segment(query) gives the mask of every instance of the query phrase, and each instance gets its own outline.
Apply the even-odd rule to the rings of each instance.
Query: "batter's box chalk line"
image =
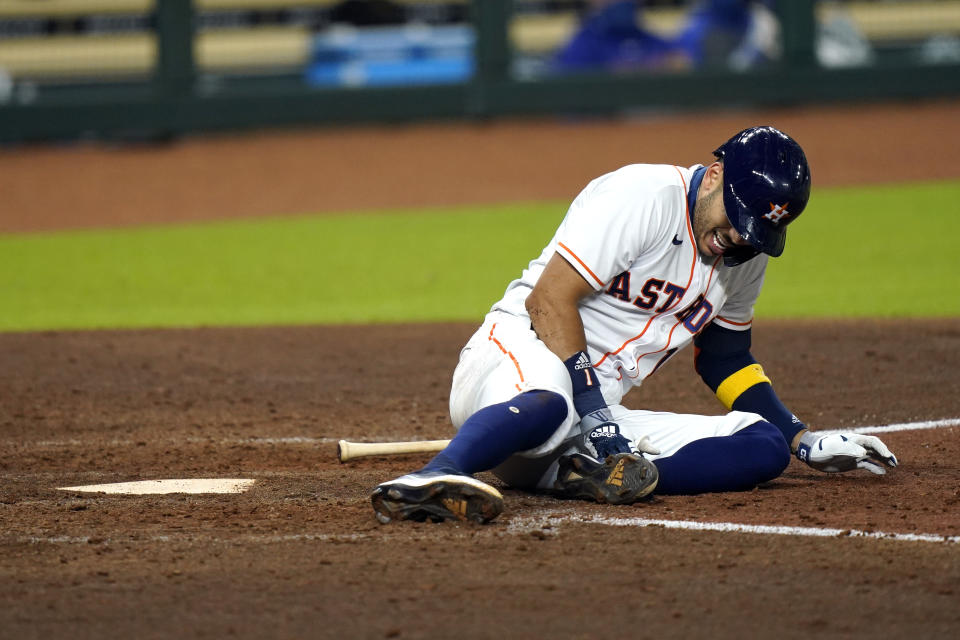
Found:
[[[960,418],[951,418],[938,420],[895,424],[876,426],[854,427],[847,429],[815,430],[815,433],[825,435],[843,433],[851,433],[868,434],[897,432],[902,431],[923,430],[947,427],[960,426]]]
[[[576,523],[623,527],[658,527],[696,531],[729,532],[768,535],[781,535],[831,538],[853,537],[910,542],[934,542],[954,544],[960,543],[960,536],[952,536],[923,533],[919,534],[870,531],[851,529],[758,525],[723,522],[706,522],[641,518],[619,518],[600,516],[585,516],[572,513],[559,514],[547,512],[539,515],[516,518],[510,522],[508,529],[511,533],[518,534],[539,531],[548,535],[557,535],[558,527],[565,523]]]
[[[224,438],[216,439],[192,437],[182,438],[173,438],[153,442],[167,445],[188,444],[210,444],[266,446],[298,445],[311,446],[321,444],[333,444],[339,442],[339,438],[298,436],[280,437],[262,437]],[[960,426],[960,418],[948,418],[938,420],[833,429],[816,430],[817,434],[856,433],[868,434],[931,429]],[[57,448],[72,447],[96,444],[100,446],[125,447],[138,445],[139,441],[132,439],[115,439],[99,442],[71,439],[25,442],[21,440],[9,440],[0,442],[1,444],[19,449],[42,448]],[[399,440],[410,441],[420,440],[421,436],[398,437]]]
[[[87,485],[56,488],[65,491],[116,494],[149,495],[178,493],[195,494],[231,494],[242,493],[250,489],[256,480],[250,479],[238,479],[208,478],[204,479],[171,479],[147,480],[119,483]],[[945,419],[919,422],[893,424],[880,426],[855,427],[839,430],[818,430],[820,434],[852,432],[857,433],[883,433],[960,426],[960,418]],[[265,437],[221,440],[221,443],[270,444],[295,444],[299,445],[332,442],[331,438],[286,437],[282,438]],[[813,529],[808,531],[827,531],[831,533],[800,533],[808,529],[798,528],[786,528],[789,535],[819,535],[828,536],[841,534],[887,538],[899,536],[910,536],[915,534],[875,534],[868,532],[853,532]],[[74,440],[60,441],[46,441],[34,444],[41,446],[81,446],[82,442]],[[114,441],[114,445],[131,445],[134,441]],[[206,440],[187,438],[188,441],[208,442]],[[756,533],[780,533],[780,531],[764,531]],[[635,524],[630,526],[649,526],[652,522],[644,525]],[[730,527],[746,527],[749,525],[734,525]],[[744,528],[727,530],[749,531]],[[939,540],[943,537],[932,536]]]

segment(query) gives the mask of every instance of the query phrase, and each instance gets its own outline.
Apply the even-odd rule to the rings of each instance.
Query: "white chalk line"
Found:
[[[273,544],[289,542],[355,542],[375,537],[364,533],[342,534],[307,534],[269,535],[246,534],[231,538],[208,537],[200,535],[183,534],[174,536],[168,535],[142,536],[123,538],[103,538],[96,536],[54,536],[48,537],[26,536],[15,539],[17,543],[37,545],[42,544],[62,545],[111,544],[119,544],[190,543],[232,544],[242,543],[261,544]],[[383,539],[379,536],[375,536],[379,540]]]
[[[68,481],[63,477],[72,478],[76,482],[118,478],[118,473],[110,471],[79,471],[67,473],[44,471],[27,473],[21,472],[0,473],[0,480],[11,481],[25,480],[61,483]],[[308,477],[316,477],[316,473],[312,471],[255,471],[244,473],[257,479],[275,478],[288,479],[294,479]]]
[[[369,540],[379,544],[385,541],[396,539],[409,539],[411,529],[404,524],[394,524],[387,526],[381,526],[372,533],[339,533],[253,534],[241,534],[235,537],[208,536],[201,533],[183,532],[171,535],[135,535],[122,537],[80,536],[23,536],[16,538],[0,538],[0,545],[12,543],[38,545],[42,544],[61,545],[84,545],[88,544],[127,545],[162,543],[187,544],[278,544],[294,542],[318,542],[355,543]],[[455,530],[443,529],[447,534],[446,538],[473,539],[477,530],[472,526]],[[479,529],[492,535],[496,535],[503,530],[495,526],[490,526]],[[440,523],[437,527],[445,527]]]
[[[821,434],[854,433],[863,434],[886,433],[904,431],[933,429],[947,427],[960,426],[960,418],[951,418],[939,420],[907,423],[894,424],[879,426],[854,427],[847,429],[816,430],[816,433]]]
[[[27,442],[16,440],[5,440],[1,445],[15,447],[20,449],[33,448],[53,448],[90,445],[119,447],[136,446],[147,443],[174,446],[180,444],[216,444],[232,446],[242,445],[261,446],[286,445],[316,445],[337,443],[342,438],[324,437],[289,436],[289,437],[210,438],[193,437],[166,439],[162,441],[144,439],[114,439],[105,441],[70,439]],[[948,418],[937,420],[855,427],[839,429],[816,429],[819,434],[853,433],[868,434],[931,429],[960,426],[960,418]],[[419,441],[424,438],[420,436],[400,437],[396,441]]]
[[[102,441],[73,439],[55,440],[46,440],[30,442],[7,440],[2,445],[20,448],[56,448],[94,445],[98,446],[123,447],[138,446],[146,444],[162,444],[166,446],[174,446],[179,444],[244,445],[262,446],[271,445],[312,445],[337,443],[340,438],[292,436],[294,437],[260,437],[238,438],[222,438],[218,439],[197,437],[177,438],[169,438],[162,440],[151,440],[146,438],[136,439],[114,439]]]
[[[546,527],[548,532],[564,523],[596,524],[608,526],[645,528],[651,527],[697,531],[745,533],[751,534],[833,538],[854,537],[889,540],[904,542],[919,542],[960,543],[960,536],[949,536],[940,534],[918,533],[903,533],[831,528],[758,525],[724,522],[707,522],[642,518],[618,518],[602,516],[585,516],[567,513],[562,515],[544,515],[514,519],[510,524],[511,533],[526,533]]]
[[[624,526],[643,527],[656,526],[674,529],[815,537],[857,537],[898,541],[960,543],[960,536],[866,531],[845,529],[756,525],[633,518],[585,517],[567,514],[559,515],[549,514],[515,519],[508,524],[508,532],[527,534],[535,529],[541,529],[545,526],[554,527],[564,522],[574,522],[612,526]],[[940,420],[861,427],[836,430],[818,430],[819,433],[881,433],[960,426],[960,417]],[[314,438],[294,437],[290,438],[266,438],[222,439],[220,443],[241,444],[309,444],[338,442],[337,438]],[[295,534],[286,536],[247,536],[241,539],[248,542],[279,542],[309,540],[332,540],[340,537],[323,534]],[[20,538],[18,542],[39,543],[88,543],[89,537],[59,537],[45,538],[29,537]],[[82,441],[46,441],[46,446],[67,446],[71,444],[83,444]],[[348,538],[353,541],[368,538],[363,534],[353,534]],[[186,441],[210,443],[210,439],[190,438]],[[156,541],[169,541],[171,537],[162,536],[150,539]],[[237,539],[229,539],[222,542],[231,542]]]
[[[717,532],[827,538],[859,538],[906,542],[960,544],[960,536],[926,533],[905,533],[817,527],[755,525],[729,522],[707,522],[645,518],[619,518],[593,515],[588,516],[572,513],[568,510],[545,509],[536,514],[516,517],[506,524],[505,532],[509,535],[529,535],[536,530],[540,535],[559,536],[563,524],[578,524],[640,528],[655,527],[702,532]],[[182,533],[175,535],[140,536],[102,539],[94,536],[55,536],[51,537],[29,536],[17,538],[15,542],[31,544],[87,544],[95,542],[105,544],[169,543],[224,544],[273,544],[293,542],[336,542],[353,543],[371,541],[378,543],[393,538],[401,538],[409,534],[409,529],[402,522],[381,527],[373,533],[332,534],[322,533],[275,534],[247,534],[229,538],[209,537],[199,534]],[[505,529],[495,523],[477,530],[472,528],[454,533],[455,537],[472,537],[478,530],[498,536]],[[448,534],[450,529],[437,529]]]

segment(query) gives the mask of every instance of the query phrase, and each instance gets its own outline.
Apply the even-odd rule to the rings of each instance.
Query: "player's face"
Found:
[[[715,163],[708,168],[699,191],[694,210],[693,232],[697,242],[698,249],[702,255],[709,258],[720,256],[737,246],[749,245],[733,227],[726,214],[722,196],[722,166]]]

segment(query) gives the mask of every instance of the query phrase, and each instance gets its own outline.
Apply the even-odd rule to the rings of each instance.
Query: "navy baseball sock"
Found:
[[[567,415],[567,404],[562,396],[554,392],[540,390],[522,393],[505,402],[489,406],[473,414],[461,427],[448,446],[425,466],[423,471],[439,471],[471,474],[491,469],[503,462],[512,454],[538,446],[547,440],[563,422]]]
[[[694,441],[682,447],[671,456],[654,460],[660,476],[655,494],[695,494],[707,492],[750,490],[758,484],[776,478],[785,470],[790,461],[790,449],[779,429],[766,421],[760,421],[728,436],[706,438]]]

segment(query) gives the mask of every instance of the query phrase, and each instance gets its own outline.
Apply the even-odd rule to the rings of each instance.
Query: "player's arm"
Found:
[[[724,328],[712,323],[695,338],[695,369],[727,409],[756,413],[779,429],[790,446],[791,452],[812,467],[829,473],[862,468],[881,474],[885,472],[878,462],[892,466],[898,465],[896,458],[878,437],[855,434],[832,434],[824,436],[808,430],[807,426],[783,405],[774,391],[770,380],[750,353],[751,339],[750,330],[736,331]]]
[[[750,352],[751,342],[751,329],[739,331],[730,330],[712,323],[695,338],[695,368],[703,380],[727,409],[757,413],[776,426],[783,434],[786,441],[791,444],[791,451],[796,451],[796,439],[808,427],[783,405],[774,391],[770,380]]]
[[[545,267],[535,286],[526,299],[526,307],[533,327],[542,342],[563,361],[575,354],[586,351],[586,343],[584,330],[578,306],[581,299],[595,293],[593,287],[559,254],[555,253]]]
[[[581,419],[580,423],[581,431],[601,459],[612,454],[630,452],[629,441],[620,434],[618,425],[612,421],[606,402],[601,392],[599,380],[587,353],[586,339],[579,309],[579,301],[597,292],[566,259],[555,253],[548,262],[536,285],[526,299],[526,307],[533,328],[542,342],[563,361],[571,377],[574,407]],[[640,450],[655,454],[660,452],[644,440],[637,444]]]

